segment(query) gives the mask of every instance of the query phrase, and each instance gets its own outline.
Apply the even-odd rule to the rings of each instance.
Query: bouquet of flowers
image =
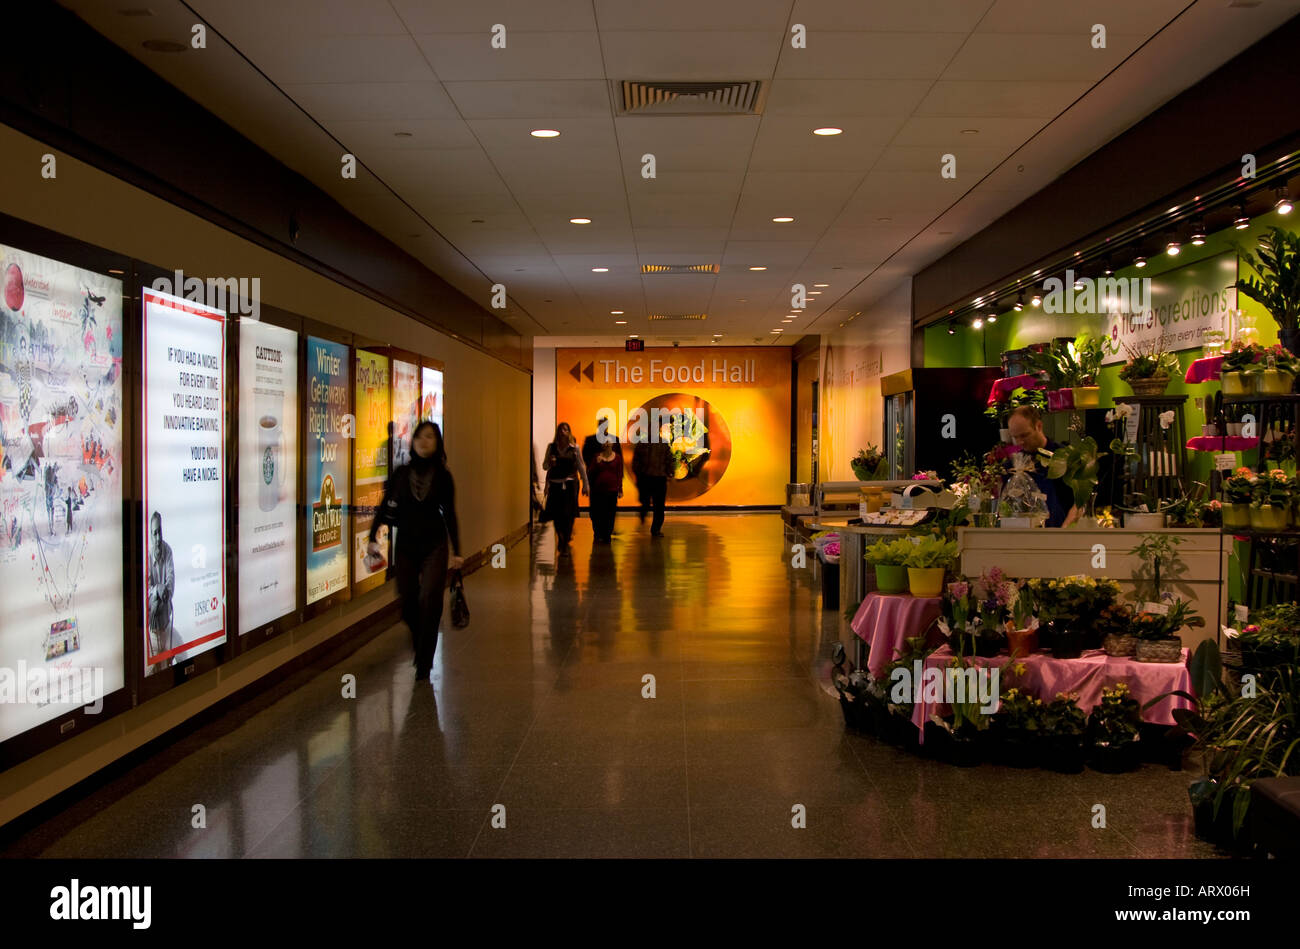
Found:
[[[1166,351],[1162,341],[1148,343],[1135,349],[1125,344],[1124,348],[1128,355],[1128,360],[1119,372],[1119,378],[1124,381],[1146,379],[1162,376],[1172,377],[1178,374],[1180,367],[1179,359],[1174,353]]]
[[[887,477],[888,463],[885,454],[875,446],[869,444],[867,448],[860,450],[851,462],[851,466],[858,479],[864,481],[883,480]]]
[[[1037,604],[1040,622],[1065,621],[1090,628],[1094,626],[1099,615],[1119,599],[1120,587],[1116,581],[1082,576],[1032,579],[1026,582]]]

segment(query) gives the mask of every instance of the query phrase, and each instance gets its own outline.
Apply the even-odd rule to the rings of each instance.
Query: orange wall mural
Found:
[[[633,353],[614,348],[556,349],[556,420],[568,422],[580,443],[596,430],[597,416],[605,409],[623,446],[625,469],[623,506],[635,505],[637,497],[631,474],[632,437],[649,432],[657,420],[675,419],[672,443],[674,470],[668,486],[668,506],[783,505],[785,484],[789,481],[791,356],[788,347],[706,347],[654,349]]]

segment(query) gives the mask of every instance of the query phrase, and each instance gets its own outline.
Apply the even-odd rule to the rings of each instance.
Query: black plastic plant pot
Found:
[[[993,658],[1000,654],[1004,644],[1004,640],[998,636],[979,636],[975,638],[975,655],[984,658]]]
[[[996,747],[996,760],[1001,764],[1015,768],[1034,768],[1039,766],[1040,759],[1038,742],[1026,734],[1005,733]]]
[[[932,721],[927,721],[924,725],[924,741],[919,748],[921,756],[930,759],[947,762],[951,760],[952,748],[955,742],[950,732],[942,726]]]
[[[1089,756],[1088,764],[1092,769],[1100,772],[1113,774],[1126,773],[1137,769],[1141,761],[1141,747],[1137,739],[1109,745],[1094,745]]]
[[[906,750],[917,751],[919,746],[919,731],[916,725],[911,721],[891,712],[889,716],[888,739],[890,743]]]
[[[1281,329],[1278,333],[1279,341],[1284,348],[1295,355],[1300,355],[1300,329]]]
[[[953,737],[950,743],[949,762],[958,767],[974,767],[982,763],[984,755],[983,743],[978,739],[971,737]]]
[[[1071,629],[1065,630],[1058,630],[1053,632],[1051,649],[1053,657],[1059,659],[1072,659],[1081,657],[1084,644],[1084,634],[1080,631]]]
[[[1083,772],[1085,757],[1081,737],[1056,735],[1049,738],[1044,742],[1043,753],[1043,765],[1054,772],[1073,774]]]
[[[839,610],[839,564],[822,562],[821,567],[821,578],[823,610]]]

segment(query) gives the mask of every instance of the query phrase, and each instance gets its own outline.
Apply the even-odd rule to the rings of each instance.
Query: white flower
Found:
[[[959,501],[965,500],[969,493],[969,484],[962,482],[958,482],[951,485],[951,490],[955,498]]]
[[[1105,421],[1108,425],[1114,423],[1116,418],[1116,414],[1114,410],[1111,410],[1106,413],[1105,417]]]
[[[1161,413],[1158,417],[1161,428],[1167,430],[1172,424],[1176,413],[1172,410]]]

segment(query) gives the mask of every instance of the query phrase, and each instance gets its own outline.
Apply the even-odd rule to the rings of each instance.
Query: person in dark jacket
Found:
[[[607,442],[599,445],[599,450],[588,465],[590,488],[590,507],[595,541],[599,543],[611,542],[618,500],[623,495],[623,460],[620,446],[615,442]]]
[[[651,527],[651,536],[662,536],[662,527],[664,522],[667,480],[672,468],[672,459],[670,447],[671,437],[671,425],[666,423],[661,428],[656,440],[636,444],[633,457],[633,470],[641,500],[641,518],[643,522],[648,508],[653,507],[653,517]]]
[[[554,441],[548,445],[543,463],[547,478],[546,504],[542,519],[554,522],[558,546],[561,553],[567,552],[579,506],[578,490],[584,497],[589,494],[588,474],[580,451],[568,423],[562,422],[557,426]]]
[[[618,445],[618,436],[609,432],[609,417],[601,416],[597,422],[597,433],[586,436],[583,443],[582,454],[584,463],[589,473],[592,469],[593,461],[597,454],[601,452],[603,444],[608,440]]]
[[[372,554],[383,554],[375,538],[382,523],[397,527],[394,563],[403,617],[411,631],[417,679],[428,680],[435,655],[448,570],[458,570],[464,562],[459,553],[458,523],[454,504],[454,483],[447,466],[441,430],[434,422],[420,422],[412,436],[410,462],[396,469],[386,484],[384,495],[371,527],[369,549]]]

